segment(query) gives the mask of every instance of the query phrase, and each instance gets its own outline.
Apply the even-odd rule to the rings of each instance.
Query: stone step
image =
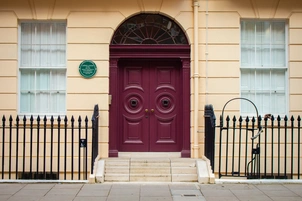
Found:
[[[129,167],[122,167],[110,166],[106,166],[105,169],[105,174],[115,173],[122,174],[129,174]]]
[[[130,170],[130,174],[171,174],[171,168],[169,167],[141,167],[137,166],[133,167],[131,166]]]
[[[196,167],[196,160],[192,159],[177,160],[173,159],[175,160],[171,160],[171,166],[174,167]]]
[[[105,176],[104,181],[111,182],[128,182],[130,181],[129,174],[115,174],[109,173],[111,174],[105,174]]]
[[[130,174],[130,182],[171,182],[171,178],[172,178],[171,174]]]
[[[198,179],[198,177],[196,173],[195,174],[172,174],[172,182],[196,182]],[[196,172],[196,170],[194,171]]]
[[[148,158],[150,159],[145,159],[133,158],[135,159],[131,159],[130,164],[131,167],[146,167],[144,166],[151,167],[170,167],[171,163],[169,159],[154,159]]]
[[[196,167],[172,167],[171,170],[172,174],[196,174],[197,176],[197,172]]]
[[[105,162],[105,166],[120,166],[129,167],[130,162],[128,161],[130,160],[119,160],[116,159],[112,160],[106,160]]]
[[[196,162],[194,159],[172,158],[140,158],[123,158],[107,159],[105,160],[104,175],[104,181],[109,182],[194,182],[198,181],[197,171],[196,166]]]

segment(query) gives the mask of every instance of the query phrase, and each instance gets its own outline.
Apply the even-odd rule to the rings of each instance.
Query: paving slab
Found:
[[[44,189],[48,189],[48,190],[54,187],[56,185],[54,184],[43,184],[43,185],[35,183],[36,184],[28,184],[23,187],[23,189],[34,189],[38,190],[42,189],[40,190]]]
[[[116,183],[112,184],[111,190],[112,189],[123,189],[125,188],[129,189],[133,189],[140,188],[141,185],[140,184],[124,183]]]
[[[201,193],[206,197],[229,197],[236,196],[229,190],[224,190],[224,189],[222,190],[218,189],[220,190],[214,189],[216,190],[205,190],[201,189]]]
[[[259,184],[261,185],[257,185],[257,188],[263,191],[282,191],[286,190],[285,191],[289,189],[287,188],[283,185],[279,184]]]
[[[78,192],[77,196],[82,197],[86,197],[86,198],[86,199],[90,199],[91,198],[87,198],[88,197],[107,197],[108,196],[110,191],[109,189],[107,190],[90,189],[88,189],[86,188],[86,189],[83,190],[83,189],[79,191],[79,194]]]
[[[290,191],[275,191],[271,190],[269,191],[264,191],[265,194],[270,197],[298,197],[300,196],[295,193]]]
[[[81,189],[82,190],[90,189],[103,190],[110,190],[112,188],[112,184],[84,184]]]
[[[123,196],[121,195],[128,196],[139,196],[140,192],[140,188],[122,188],[118,189],[111,189],[109,195],[110,197],[110,195],[115,196]]]
[[[198,200],[207,201],[270,201],[274,200],[279,201],[283,200],[290,201],[302,201],[302,183],[298,184],[225,184],[209,184],[203,185],[196,183],[115,183],[93,184],[70,184],[40,183],[0,183],[0,201],[39,201],[85,201],[96,201],[94,200],[103,201],[200,201]]]
[[[12,195],[0,195],[0,199],[1,201],[5,201],[9,199],[11,196]]]
[[[0,195],[12,195],[19,191],[21,189],[25,187],[25,185],[23,184],[0,184],[1,185],[0,188]]]
[[[174,189],[171,190],[172,196],[180,196],[189,198],[191,197],[202,196],[201,192],[199,191],[201,190],[172,190]]]
[[[234,190],[229,190],[236,196],[247,196],[251,195],[256,196],[254,195],[258,196],[262,196],[265,195],[264,192],[263,192],[260,190],[256,189],[244,190],[240,189],[236,190],[232,189]]]
[[[240,196],[236,198],[238,198],[238,200],[243,201],[271,201],[273,200],[269,197],[265,195],[248,195],[244,196]]]
[[[301,201],[302,200],[301,197],[271,197],[272,200],[277,201]]]
[[[240,200],[236,197],[232,196],[233,197],[205,197],[205,200],[208,201],[238,201]]]
[[[58,184],[54,185],[53,189],[81,189],[83,186],[83,184]]]
[[[140,197],[140,201],[173,201],[173,198],[171,197]]]
[[[75,196],[65,195],[47,195],[43,197],[38,201],[73,201],[75,198]]]
[[[206,199],[202,196],[173,196],[173,201],[206,201]]]
[[[170,184],[169,186],[171,190],[198,190],[201,188],[197,185],[193,184]]]
[[[89,201],[107,201],[107,197],[89,197]],[[88,200],[87,197],[76,197],[76,198],[72,200],[74,201],[87,201]]]
[[[109,195],[106,201],[140,201],[140,197],[139,196],[125,195]]]
[[[146,189],[141,189],[140,194],[141,197],[171,197],[171,193],[169,189],[148,189],[144,188]]]
[[[42,197],[48,193],[49,189],[23,189],[25,188],[21,189],[16,193],[15,192],[14,196],[20,196],[24,197],[24,196],[28,197],[32,196],[30,197]]]
[[[17,196],[13,196],[11,197],[6,201],[39,201],[40,199],[40,197],[31,197],[33,196],[29,197],[23,197]]]
[[[58,189],[53,188],[46,194],[49,195],[65,195],[76,196],[80,190],[79,189],[75,189],[61,188],[56,188]]]

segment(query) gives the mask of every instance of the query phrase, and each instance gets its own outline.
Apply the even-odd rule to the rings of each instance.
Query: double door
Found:
[[[180,61],[164,59],[156,60],[123,60],[119,62],[119,103],[118,132],[119,150],[127,152],[176,152],[181,150],[181,146],[182,120],[180,111],[182,111],[182,93],[180,92],[181,84],[180,75],[181,65]]]

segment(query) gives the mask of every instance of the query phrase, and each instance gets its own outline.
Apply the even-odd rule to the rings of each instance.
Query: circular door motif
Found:
[[[175,106],[175,102],[173,96],[171,94],[163,93],[165,94],[160,94],[156,99],[156,108],[159,112],[164,113],[169,113],[174,110]]]
[[[129,94],[129,95],[125,97],[124,102],[124,108],[128,113],[135,114],[140,113],[143,108],[143,101],[142,97],[138,94]]]

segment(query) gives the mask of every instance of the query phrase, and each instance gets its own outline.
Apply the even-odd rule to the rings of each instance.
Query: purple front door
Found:
[[[174,152],[181,151],[182,127],[181,107],[182,107],[180,71],[181,73],[181,62],[178,60],[167,60],[162,59],[158,60],[152,59],[146,60],[139,59],[135,60],[123,60],[119,62],[119,105],[118,129],[119,137],[119,151],[138,151],[142,152],[155,151],[161,151]]]

